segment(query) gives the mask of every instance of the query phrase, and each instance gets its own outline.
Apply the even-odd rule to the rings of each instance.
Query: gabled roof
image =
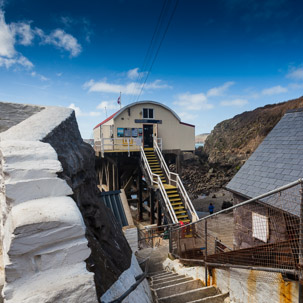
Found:
[[[234,177],[228,184],[226,188],[243,196],[248,198],[252,198],[287,184],[303,177],[303,112],[300,108],[299,110],[287,112],[279,122],[272,130]],[[291,213],[298,215],[300,201],[296,201],[295,205],[289,206],[285,205],[281,208]],[[266,203],[271,204],[270,199],[266,199]]]
[[[114,117],[120,110],[116,112],[109,117],[107,118],[103,121],[95,126],[94,129],[107,122],[113,118],[114,118]]]

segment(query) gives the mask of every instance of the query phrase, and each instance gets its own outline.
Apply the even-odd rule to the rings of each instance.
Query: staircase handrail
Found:
[[[179,175],[180,174],[178,174],[171,172],[170,171],[170,175],[175,175],[177,180],[176,182],[177,184],[177,188],[179,188],[181,194],[184,199],[185,204],[185,208],[189,210],[191,214],[192,218],[192,222],[199,220],[198,214],[197,213],[190,199],[182,181]]]
[[[168,210],[170,216],[173,222],[174,223],[178,223],[178,220],[174,211],[171,204],[165,189],[161,179],[159,175],[157,174],[152,173],[151,169],[147,160],[143,147],[142,146],[140,147],[141,159],[143,160],[144,166],[152,183],[157,185],[160,190],[162,196],[165,204]],[[154,180],[154,177],[157,178],[157,181]]]
[[[193,205],[189,197],[181,179],[179,175],[170,171],[164,159],[163,155],[158,146],[157,141],[158,140],[154,140],[154,148],[158,156],[160,161],[161,167],[163,167],[169,181],[170,185],[172,181],[176,182],[177,186],[175,187],[179,188],[181,196],[182,196],[183,200],[185,203],[185,208],[188,209],[191,214],[193,223],[194,222],[200,219],[199,218]],[[176,176],[176,180],[171,179],[171,175],[175,175]]]
[[[165,160],[164,159],[163,155],[159,147],[156,138],[154,141],[154,149],[156,152],[160,161],[161,168],[162,166],[164,170],[164,171],[169,182],[169,184],[171,184],[170,175],[169,177],[170,172]]]

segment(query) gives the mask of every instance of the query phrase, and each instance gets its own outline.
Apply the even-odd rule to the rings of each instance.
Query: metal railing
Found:
[[[286,274],[303,282],[303,191],[302,178],[296,181],[241,203],[240,196],[236,196],[236,205],[200,219],[183,227],[176,228],[171,231],[170,242],[170,251],[174,256],[187,261],[204,263],[206,267],[242,268]]]
[[[178,224],[171,224],[156,226],[146,226],[145,228],[139,229],[138,230],[138,245],[139,249],[149,248],[153,248],[161,246],[164,243],[163,240],[168,240],[169,238],[170,233],[171,229],[180,226],[179,222]]]
[[[154,149],[160,161],[161,169],[162,167],[170,185],[173,185],[177,187],[181,196],[182,201],[184,201],[184,205],[186,209],[189,213],[191,217],[192,222],[199,220],[199,218],[193,205],[189,197],[181,179],[179,175],[170,171],[166,163],[162,153],[158,145],[156,139],[154,142]]]
[[[143,147],[141,146],[140,150],[141,154],[141,159],[143,163],[145,169],[148,174],[150,180],[152,184],[156,185],[159,189],[165,204],[173,223],[178,223],[178,220],[171,204],[163,184],[161,179],[159,175],[152,173],[151,169],[147,160]]]

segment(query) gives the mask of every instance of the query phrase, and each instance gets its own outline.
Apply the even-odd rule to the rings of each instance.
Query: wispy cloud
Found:
[[[108,110],[116,110],[120,108],[118,104],[117,105],[117,100],[112,100],[110,101],[103,101],[97,106],[97,110],[98,109],[104,110],[106,108]]]
[[[41,39],[43,44],[48,44],[56,46],[57,48],[65,50],[69,52],[71,57],[75,57],[79,55],[81,53],[82,49],[81,45],[78,43],[77,39],[63,30],[61,29],[57,29],[53,31],[48,35],[45,35],[43,31],[39,29],[35,32],[39,35]]]
[[[173,103],[178,106],[185,108],[187,110],[208,110],[214,108],[213,104],[208,103],[207,97],[204,93],[192,94],[189,92],[188,92],[181,94],[177,95],[176,99]]]
[[[38,78],[42,81],[46,81],[50,80],[46,77],[34,71],[32,72],[31,73],[32,78],[33,77],[37,77]]]
[[[268,88],[262,90],[262,94],[265,95],[274,95],[284,93],[288,91],[289,90],[285,87],[283,87],[279,85],[277,86],[276,86]]]
[[[139,68],[135,68],[130,70],[127,72],[127,77],[132,80],[139,79],[137,78],[142,77],[147,74],[145,73],[147,72],[139,72]]]
[[[248,104],[248,100],[244,99],[232,99],[234,100],[229,100],[221,101],[220,104],[222,106],[227,106],[242,107],[247,104]]]
[[[225,82],[222,86],[211,88],[207,93],[207,97],[220,96],[224,95],[224,94],[228,89],[230,87],[235,84],[235,82],[229,81],[230,82]]]
[[[16,50],[16,45],[28,46],[32,44],[36,36],[40,37],[42,44],[51,44],[70,53],[71,57],[79,55],[82,49],[76,38],[61,29],[57,29],[53,31],[47,36],[42,29],[37,28],[33,29],[31,26],[31,21],[6,24],[4,12],[0,7],[0,67],[6,67],[7,69],[15,65],[23,66],[25,68],[30,69],[34,67],[34,64],[22,54]]]
[[[76,116],[80,117],[81,116],[99,116],[102,114],[99,112],[92,111],[90,112],[84,112],[80,109],[81,108],[77,106],[73,103],[71,103],[68,107],[74,110],[76,115]]]
[[[134,95],[139,94],[142,88],[142,84],[136,82],[132,82],[124,84],[120,84],[110,83],[106,81],[100,81],[96,82],[95,80],[91,80],[84,83],[83,88],[88,90],[90,92],[95,92],[112,93],[117,94],[121,92],[124,94],[129,95]],[[155,80],[154,82],[146,83],[144,87],[144,90],[155,90],[157,89],[172,88],[166,84],[162,83],[162,81],[160,80]]]
[[[303,80],[303,67],[298,67],[296,68],[291,68],[287,75],[286,76],[286,77],[291,79],[294,80]]]

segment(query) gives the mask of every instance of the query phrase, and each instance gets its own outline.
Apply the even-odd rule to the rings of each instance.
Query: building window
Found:
[[[267,242],[269,238],[269,226],[268,217],[261,215],[257,213],[252,212],[252,227],[253,237],[258,239],[264,242]]]
[[[143,118],[146,119],[152,119],[154,118],[154,114],[153,109],[147,108],[143,108]]]

